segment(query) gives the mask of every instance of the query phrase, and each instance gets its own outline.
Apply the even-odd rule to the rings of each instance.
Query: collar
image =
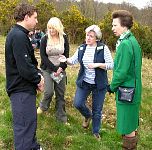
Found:
[[[127,32],[122,33],[118,40],[117,39],[116,48],[117,49],[121,42],[125,39],[129,38],[130,34],[131,36],[132,34],[130,30],[125,31]]]
[[[131,32],[132,31],[128,30],[127,31],[121,34],[118,40],[121,41],[128,36]]]
[[[96,50],[103,50],[104,48],[104,43],[103,43],[100,41],[96,41],[97,43]],[[85,50],[87,46],[87,44],[86,43],[82,44],[79,48],[79,50]]]
[[[18,28],[24,32],[24,33],[28,34],[29,32],[29,30],[28,30],[22,26],[18,24],[15,24],[14,27]]]

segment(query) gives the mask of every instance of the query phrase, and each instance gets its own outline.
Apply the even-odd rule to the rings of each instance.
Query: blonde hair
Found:
[[[56,17],[52,17],[52,19],[51,17],[47,24],[47,30],[51,28],[53,28],[57,31],[59,35],[59,39],[62,44],[64,43],[64,39],[63,36],[65,33],[64,32],[64,28],[62,23],[60,19]],[[48,40],[50,41],[52,38],[50,34],[48,32]]]

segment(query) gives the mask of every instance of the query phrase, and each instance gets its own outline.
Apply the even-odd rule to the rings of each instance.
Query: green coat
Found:
[[[121,39],[120,45],[117,47],[114,62],[113,78],[110,86],[111,90],[115,92],[116,93],[116,97],[117,117],[117,127],[118,131],[122,134],[128,134],[132,132],[136,129],[138,128],[139,122],[139,110],[141,99],[141,91],[142,87],[141,80],[141,74],[142,58],[142,54],[141,49],[136,39],[133,34],[130,32],[128,33],[127,33],[123,39]],[[135,87],[135,78],[136,80],[136,85],[135,94],[134,96],[133,103],[126,103],[118,101],[118,94],[117,90],[119,86],[131,87]],[[134,48],[134,55],[133,52],[133,46]],[[135,65],[134,62],[134,57],[135,59]]]

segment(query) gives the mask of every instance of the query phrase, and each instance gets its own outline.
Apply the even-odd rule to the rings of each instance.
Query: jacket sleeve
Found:
[[[13,52],[15,59],[17,68],[20,75],[22,77],[28,81],[34,84],[38,84],[39,83],[41,79],[40,75],[38,75],[38,71],[37,64],[36,60],[32,60],[35,59],[35,58],[36,57],[32,58],[33,53],[32,55],[29,44],[30,40],[29,42],[26,36],[24,36],[16,35],[16,37],[14,41],[13,42]],[[19,45],[17,44],[20,43]]]
[[[47,68],[48,69],[51,71],[52,71],[56,72],[58,68],[58,67],[53,64],[48,58],[48,55],[46,53],[47,37],[47,35],[46,35],[42,38],[40,46],[40,52],[41,60],[45,65]]]
[[[66,35],[64,35],[64,51],[63,55],[67,58],[69,58],[69,44],[68,39]],[[67,64],[65,62],[63,63],[61,62],[59,66],[60,67],[64,70],[67,68]]]
[[[110,85],[110,89],[114,92],[116,92],[118,87],[124,83],[127,79],[128,72],[131,64],[132,62],[133,54],[132,54],[130,49],[131,49],[129,45],[127,43],[123,43],[117,48],[119,48],[116,53],[116,55],[114,63],[114,69],[112,81]]]

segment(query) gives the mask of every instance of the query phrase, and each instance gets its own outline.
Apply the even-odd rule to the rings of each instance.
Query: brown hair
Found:
[[[114,11],[112,14],[112,19],[119,18],[120,20],[121,27],[122,26],[127,27],[129,30],[133,25],[133,18],[132,14],[128,11],[124,10],[116,10],[118,11]]]
[[[36,8],[32,5],[26,3],[22,3],[18,5],[15,9],[14,15],[14,19],[18,22],[19,21],[23,21],[25,16],[28,15],[28,16],[32,16],[34,12],[37,12]]]

